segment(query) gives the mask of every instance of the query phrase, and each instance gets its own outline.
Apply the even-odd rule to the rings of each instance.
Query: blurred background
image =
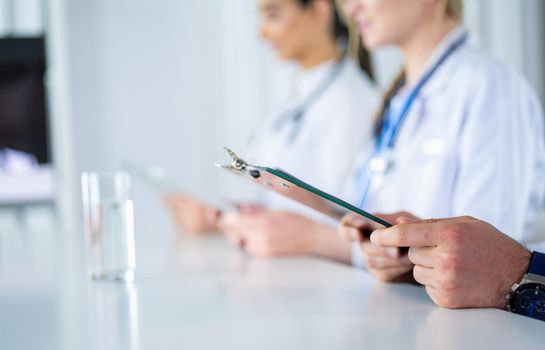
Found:
[[[242,149],[253,131],[283,100],[294,67],[276,62],[271,50],[259,40],[257,0],[0,0],[0,231],[53,230],[62,234],[81,234],[81,202],[79,178],[82,171],[116,171],[127,161],[143,167],[161,165],[172,179],[189,187],[206,187],[230,191],[231,186],[213,166],[213,162],[226,161],[222,145]],[[474,42],[525,75],[545,102],[545,2],[541,0],[467,0],[465,22]],[[162,207],[157,192],[137,182],[134,186],[137,230],[153,231],[174,229],[166,212]],[[399,69],[399,52],[387,48],[375,54],[374,64],[380,86],[386,87]]]

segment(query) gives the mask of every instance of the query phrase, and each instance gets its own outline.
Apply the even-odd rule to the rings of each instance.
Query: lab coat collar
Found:
[[[313,93],[317,88],[331,73],[337,63],[337,60],[330,60],[319,65],[313,68],[306,70],[301,70],[295,75],[293,84],[295,92],[299,101],[306,99],[309,95]]]
[[[425,97],[441,91],[447,84],[453,72],[458,65],[456,60],[453,60],[449,57],[443,64],[428,83],[424,86],[420,92],[420,95]],[[443,54],[455,41],[459,40],[462,36],[467,34],[467,31],[462,26],[458,26],[449,33],[438,46],[426,65],[426,71],[436,63]],[[458,50],[462,49],[467,43],[466,41]],[[453,56],[456,56],[458,52],[454,52]]]

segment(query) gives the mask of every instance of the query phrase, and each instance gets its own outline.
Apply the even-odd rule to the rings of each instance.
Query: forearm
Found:
[[[316,224],[316,226],[312,233],[313,241],[311,245],[311,251],[314,255],[337,261],[347,264],[351,264],[351,247],[350,243],[338,237],[336,230],[332,227],[325,224]]]

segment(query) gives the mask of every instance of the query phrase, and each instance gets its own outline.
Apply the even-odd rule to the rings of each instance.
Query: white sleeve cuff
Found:
[[[353,266],[362,269],[367,269],[367,267],[359,242],[353,242],[351,246],[351,262]]]
[[[545,254],[545,243],[541,242],[539,243],[531,243],[526,245],[529,250],[534,251],[536,251]]]

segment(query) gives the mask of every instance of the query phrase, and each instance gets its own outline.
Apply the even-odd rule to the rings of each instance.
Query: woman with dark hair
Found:
[[[258,0],[261,17],[260,32],[263,39],[271,44],[280,60],[297,62],[299,69],[293,80],[290,94],[282,110],[267,121],[257,133],[252,148],[253,155],[250,160],[260,164],[282,167],[302,179],[334,195],[342,195],[356,156],[370,139],[374,113],[379,105],[379,95],[372,82],[369,55],[357,44],[360,40],[351,38],[349,27],[338,10],[334,0]],[[178,196],[168,201],[178,224],[183,231],[204,232],[223,230],[232,241],[245,246],[252,255],[321,254],[322,251],[328,251],[327,256],[349,262],[350,245],[336,237],[334,226],[329,226],[315,216],[313,212],[274,193],[264,193],[259,207],[236,213],[222,214],[187,197]],[[322,249],[323,245],[334,249]]]

